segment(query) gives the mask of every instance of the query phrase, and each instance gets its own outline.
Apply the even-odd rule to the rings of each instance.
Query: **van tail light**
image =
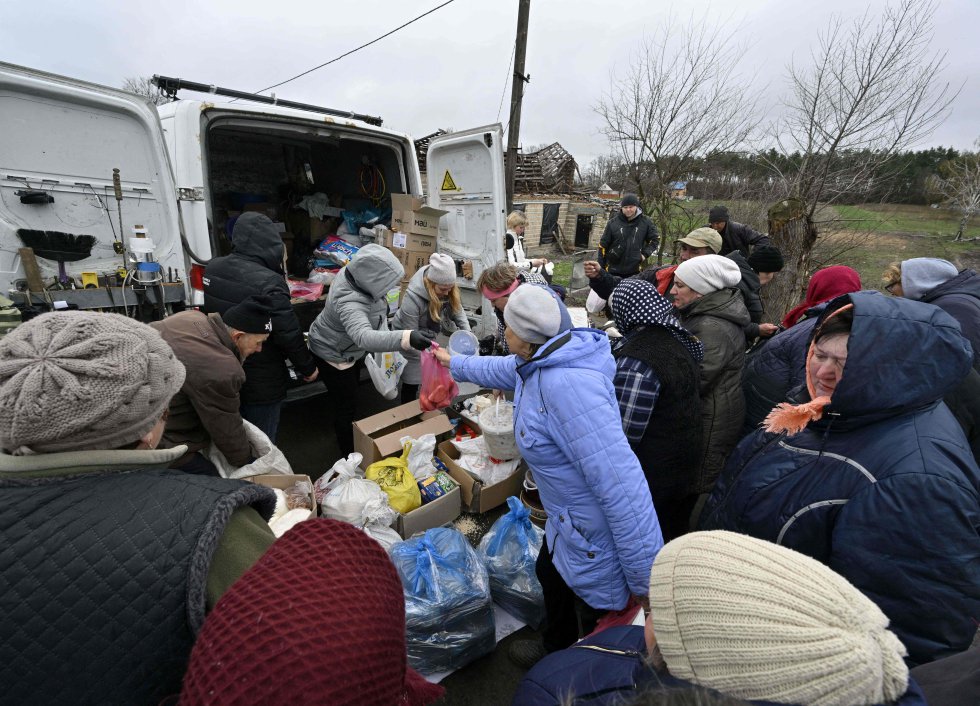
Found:
[[[192,264],[189,276],[191,287],[196,290],[204,292],[204,277],[205,267],[200,264]]]

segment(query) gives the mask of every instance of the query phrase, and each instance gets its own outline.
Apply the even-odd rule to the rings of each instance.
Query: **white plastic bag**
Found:
[[[341,484],[324,497],[321,507],[323,515],[331,519],[340,520],[361,527],[371,524],[388,526],[393,522],[398,513],[389,504],[388,497],[377,483],[362,478],[352,478]]]
[[[258,475],[269,474],[284,474],[288,475],[293,473],[291,466],[285,456],[260,429],[246,420],[243,420],[246,436],[251,447],[252,455],[257,459],[251,463],[241,467],[232,466],[213,442],[203,452],[216,467],[223,478],[242,479]]]
[[[435,454],[436,438],[434,434],[424,434],[418,439],[407,436],[401,438],[400,443],[404,449],[406,443],[411,443],[407,464],[409,469],[416,481],[421,481],[433,475],[438,469],[433,465],[432,460]]]
[[[365,364],[371,379],[377,391],[386,399],[390,400],[395,398],[398,394],[398,384],[407,360],[398,352],[384,352],[382,353],[370,353],[366,355]]]
[[[519,457],[515,459],[494,463],[491,459],[483,437],[479,436],[471,439],[469,438],[458,441],[453,440],[452,443],[461,455],[456,464],[473,474],[486,485],[492,485],[508,478],[515,472],[521,461]]]
[[[586,309],[588,313],[597,314],[602,312],[606,305],[606,300],[600,297],[595,291],[590,289],[590,291],[586,303]]]
[[[386,551],[390,551],[393,546],[402,541],[401,537],[395,530],[388,526],[371,524],[362,528],[364,532],[377,541]]]
[[[360,466],[363,460],[363,455],[354,451],[345,458],[340,459],[325,473],[314,482],[314,491],[317,502],[322,503],[324,497],[333,489],[349,479],[358,477],[363,478],[364,473]]]

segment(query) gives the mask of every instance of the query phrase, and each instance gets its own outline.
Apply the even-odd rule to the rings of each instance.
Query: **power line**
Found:
[[[516,41],[512,49],[512,54],[508,66],[507,73],[504,84],[501,97],[496,120],[499,122],[500,114],[502,110],[502,106],[506,93],[506,89],[511,79],[511,67],[513,64],[514,57],[516,50]]]
[[[257,93],[261,93],[282,86],[299,78],[336,62],[389,36],[444,7],[456,0],[447,0],[447,1],[388,32],[374,39],[331,60],[305,71],[281,82],[259,90]]]

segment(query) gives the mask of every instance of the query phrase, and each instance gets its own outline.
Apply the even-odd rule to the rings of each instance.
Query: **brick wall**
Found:
[[[553,199],[527,200],[517,199],[516,204],[525,204],[525,214],[529,221],[525,234],[525,246],[530,254],[545,255],[558,249],[556,244],[540,245],[540,236],[544,204],[560,203],[558,219],[567,249],[574,249],[575,235],[578,215],[585,214],[594,216],[589,242],[589,249],[596,249],[610,214],[604,207],[592,203],[573,201],[566,198],[555,198]]]

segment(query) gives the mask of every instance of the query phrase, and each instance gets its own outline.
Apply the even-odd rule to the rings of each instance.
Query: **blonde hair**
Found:
[[[441,323],[441,311],[443,303],[447,300],[453,313],[458,313],[462,311],[460,292],[458,285],[454,284],[445,301],[443,300],[435,289],[435,284],[427,277],[423,275],[423,280],[427,292],[429,296],[429,302],[428,309],[430,317],[434,322]]]
[[[514,265],[506,261],[502,261],[483,271],[478,279],[477,284],[478,289],[482,291],[485,288],[491,291],[500,291],[504,290],[511,285],[518,276],[518,268]]]
[[[527,216],[522,212],[518,211],[514,211],[507,215],[506,224],[508,230],[513,230],[520,226],[527,226],[529,222]]]
[[[901,262],[891,262],[885,270],[882,275],[881,279],[884,286],[887,287],[901,282]]]

